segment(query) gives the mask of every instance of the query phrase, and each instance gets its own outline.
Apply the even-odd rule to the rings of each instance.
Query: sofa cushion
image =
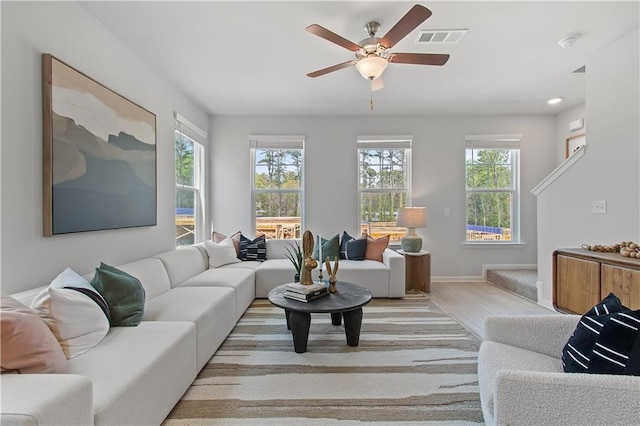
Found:
[[[370,260],[357,261],[349,260],[344,260],[339,262],[339,269],[337,275],[338,281],[346,281],[369,289],[372,293],[373,297],[390,297],[390,271],[384,263]]]
[[[223,267],[208,270],[189,279],[182,283],[178,288],[189,287],[223,287],[233,289],[234,293],[234,300],[235,312],[233,317],[236,322],[255,298],[255,274],[252,269],[242,268],[231,268]]]
[[[240,241],[241,231],[237,231],[237,232],[228,237],[220,233],[213,230],[212,235],[212,241],[215,243],[219,243],[223,241],[228,238],[232,240],[234,248],[236,252],[236,257],[239,257],[240,251]]]
[[[229,264],[237,263],[241,261],[238,257],[231,239],[228,238],[219,243],[216,243],[209,240],[205,241],[205,246],[209,261],[209,268],[217,268]]]
[[[266,260],[267,256],[266,237],[262,235],[252,240],[248,238],[241,234],[240,239],[240,251],[239,258],[244,261],[262,261]]]
[[[351,241],[347,241],[346,248],[345,259],[359,261],[365,260],[365,255],[367,247],[368,242],[366,238],[360,238],[356,239],[352,239]]]
[[[208,256],[203,242],[191,247],[184,247],[154,256],[161,261],[165,269],[169,279],[169,286],[164,288],[166,292],[171,288],[176,286],[188,279],[204,271],[208,268]],[[148,298],[151,298],[148,293]]]
[[[123,271],[108,265],[101,263],[100,268],[96,268],[95,275],[91,282],[91,284],[104,298],[109,306],[111,326],[135,326],[139,324],[143,317],[145,298],[145,291],[140,281],[135,277]]]
[[[69,367],[67,359],[56,338],[45,322],[39,317],[37,313],[8,295],[2,294],[0,298],[0,353],[0,370],[5,371],[15,371],[19,373],[66,373]]]
[[[272,259],[268,260],[255,270],[255,285],[256,297],[261,298],[266,298],[270,290],[282,284],[293,282],[296,272],[291,262],[286,258],[284,259]],[[313,277],[317,280],[317,269],[313,273]]]
[[[70,268],[67,268],[62,272],[51,282],[50,287],[59,289],[64,288],[69,288],[81,292],[90,298],[98,305],[110,322],[110,313],[107,302],[104,299],[94,287],[83,277],[78,274]]]
[[[267,259],[286,259],[287,248],[296,243],[301,244],[301,239],[276,239],[274,240],[266,240],[267,248]]]
[[[155,258],[147,258],[137,261],[116,266],[118,269],[131,275],[139,280],[143,287],[145,292],[145,300],[152,299],[165,292],[171,288],[167,271],[161,261]]]
[[[562,373],[562,364],[560,359],[513,346],[485,340],[481,345],[478,355],[478,377],[483,415],[487,424],[494,424],[495,415],[494,404],[497,374],[502,370],[508,370]]]
[[[611,292],[608,296],[582,316],[575,330],[562,351],[563,368],[565,372],[578,373],[617,374],[640,375],[640,311],[633,311],[622,305],[618,297]]]
[[[221,267],[222,268],[227,268],[231,269],[235,268],[244,269],[254,270],[258,268],[263,262],[255,261],[242,261],[238,263],[228,264]]]
[[[335,257],[340,257],[340,246],[339,235],[337,234],[329,239],[325,239],[320,236],[316,236],[312,255],[314,259],[324,261],[328,256],[331,261],[333,261]],[[323,259],[320,259],[319,240],[321,238],[322,250],[322,255]]]
[[[222,287],[178,287],[154,299],[147,304],[143,321],[188,321],[194,323],[196,328],[196,367],[199,371],[206,363],[231,331],[236,323],[235,300],[235,293],[233,289]]]
[[[382,255],[389,243],[390,236],[388,235],[375,239],[367,235],[367,244],[365,254],[365,259],[377,261],[382,263]]]
[[[340,249],[339,256],[340,254],[340,259],[346,259],[346,253],[347,243],[352,240],[354,240],[355,239],[351,236],[345,231],[344,230],[340,240]]]
[[[74,289],[56,288],[50,286],[44,290],[33,300],[31,307],[45,322],[50,328],[67,358],[74,358],[90,350],[101,342],[108,332],[110,327],[110,321],[98,304],[86,294]]]
[[[70,373],[85,376],[93,382],[93,407],[95,424],[112,425],[161,424],[176,403],[196,377],[196,332],[194,323],[185,321],[143,321],[138,327],[112,327],[104,340],[92,350],[69,361]]]
[[[2,379],[2,406],[0,412],[0,424],[13,426],[60,425],[94,425],[92,384],[89,378],[71,374],[3,374]]]

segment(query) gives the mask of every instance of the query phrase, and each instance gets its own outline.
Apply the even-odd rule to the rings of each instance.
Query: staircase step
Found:
[[[537,269],[489,269],[486,273],[486,280],[496,286],[515,293],[537,302]]]

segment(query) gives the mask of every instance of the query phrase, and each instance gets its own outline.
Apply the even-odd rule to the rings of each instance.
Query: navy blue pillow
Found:
[[[582,317],[562,352],[563,371],[573,373],[640,375],[640,311],[633,311],[622,305],[618,297],[611,293]]]
[[[347,242],[346,253],[346,259],[351,260],[360,260],[360,261],[365,259],[365,255],[367,244],[367,239],[366,238],[362,239],[353,239]]]
[[[266,260],[266,239],[264,235],[262,235],[253,240],[248,239],[244,235],[240,235],[240,241],[239,254],[238,258],[244,261],[259,261],[261,262]]]
[[[346,257],[347,243],[352,240],[354,240],[354,238],[349,235],[346,231],[343,231],[343,233],[340,242],[340,248],[339,255],[340,259],[346,259]]]

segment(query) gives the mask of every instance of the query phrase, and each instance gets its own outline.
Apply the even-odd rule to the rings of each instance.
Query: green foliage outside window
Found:
[[[255,179],[256,197],[256,217],[300,217],[300,196],[302,169],[302,150],[263,149],[256,150]]]
[[[503,228],[511,228],[512,196],[514,190],[512,172],[512,151],[507,149],[467,149],[466,170],[467,204],[466,208],[468,225],[473,225]]]
[[[406,205],[407,183],[407,158],[405,149],[359,149],[360,168],[360,204],[361,222],[395,222],[398,209]]]

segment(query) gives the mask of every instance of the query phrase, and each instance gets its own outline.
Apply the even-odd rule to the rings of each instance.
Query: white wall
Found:
[[[1,272],[2,291],[10,293],[49,283],[64,267],[69,266],[81,273],[88,273],[102,261],[115,265],[172,249],[174,245],[174,110],[203,128],[207,128],[208,116],[152,70],[129,48],[75,2],[1,2],[2,35],[2,110],[1,201],[2,205],[1,232],[2,267]],[[92,232],[46,238],[42,236],[42,132],[41,53],[50,53],[108,87],[156,114],[157,120],[157,226],[141,228]]]
[[[413,170],[413,205],[428,207],[428,227],[416,230],[423,238],[423,248],[432,252],[432,276],[437,277],[481,277],[483,264],[536,264],[536,199],[529,191],[556,166],[556,116],[421,116],[407,117],[387,116],[379,117],[357,116],[351,117],[329,116],[215,116],[210,119],[211,158],[213,186],[211,190],[213,229],[226,234],[241,230],[247,234],[251,228],[249,134],[306,134],[305,162],[306,170],[306,228],[327,236],[347,230],[352,235],[359,232],[358,216],[356,135],[415,135],[412,152]],[[462,248],[465,237],[464,137],[469,134],[500,134],[523,133],[521,150],[522,238],[526,245],[522,247],[496,248]],[[451,216],[444,216],[444,207],[451,208]]]
[[[570,137],[586,133],[587,129],[585,117],[585,104],[583,104],[557,114],[557,137],[558,141],[557,148],[557,164],[561,163],[565,160],[566,146],[566,139]],[[569,128],[569,123],[579,119],[583,119],[584,127],[575,131],[571,131]]]
[[[552,253],[556,248],[577,247],[584,243],[595,244],[612,244],[624,240],[638,241],[640,225],[639,146],[640,137],[639,120],[639,74],[639,32],[637,29],[588,58],[586,64],[586,115],[585,120],[589,127],[587,135],[587,149],[583,158],[538,196],[538,252],[539,280],[542,284],[542,294],[538,296],[541,303],[550,304],[552,299]],[[607,214],[592,214],[592,204],[593,200],[607,200]]]

